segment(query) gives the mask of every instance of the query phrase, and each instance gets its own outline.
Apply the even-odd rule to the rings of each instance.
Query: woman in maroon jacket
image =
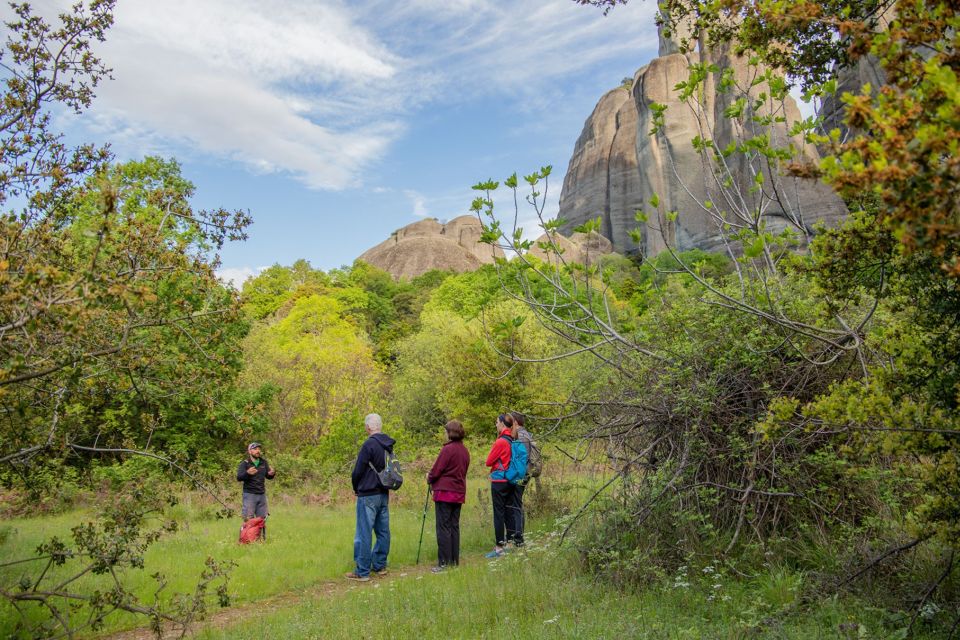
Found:
[[[459,520],[462,505],[465,501],[466,491],[466,476],[470,461],[470,454],[462,442],[465,434],[462,424],[458,421],[452,420],[445,425],[448,442],[444,444],[436,461],[428,474],[427,481],[431,486],[435,503],[436,521],[436,533],[438,548],[438,566],[433,568],[433,572],[438,572],[450,565],[456,566],[459,562]]]

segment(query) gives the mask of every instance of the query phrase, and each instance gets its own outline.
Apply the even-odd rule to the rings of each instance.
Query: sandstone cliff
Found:
[[[388,239],[363,253],[359,259],[388,272],[395,278],[413,278],[433,269],[461,272],[471,271],[485,264],[492,263],[495,256],[503,257],[503,252],[479,241],[482,230],[479,220],[474,216],[464,215],[443,224],[434,219],[424,219],[406,226],[392,233]]]
[[[717,176],[714,168],[690,143],[697,136],[715,141],[717,149],[760,132],[737,130],[723,114],[738,95],[718,90],[725,70],[730,70],[738,86],[747,87],[749,97],[755,98],[768,89],[764,83],[752,84],[757,71],[727,50],[700,50],[680,54],[675,40],[661,37],[661,55],[636,72],[631,92],[619,87],[604,95],[586,122],[574,149],[561,193],[559,215],[568,222],[561,231],[568,233],[585,221],[602,216],[601,232],[610,239],[616,252],[655,255],[669,245],[681,250],[693,248],[715,251],[726,247],[721,229],[725,221],[737,226],[740,217],[761,216],[766,229],[777,231],[790,227],[808,238],[818,220],[834,225],[847,211],[833,191],[819,182],[786,177],[757,163],[728,157],[729,176]],[[787,124],[774,124],[768,131],[773,144],[793,143],[808,160],[818,160],[816,149],[788,135],[788,125],[801,117],[795,103],[788,97],[786,103],[756,114],[785,117]],[[720,72],[708,74],[701,99],[695,108],[679,100],[674,86],[688,78],[691,63],[717,64]],[[646,223],[637,223],[634,215],[638,209],[653,213],[649,202],[656,193],[660,212],[677,211],[676,221],[652,214]],[[649,135],[654,123],[653,103],[667,106],[660,135]],[[758,170],[766,173],[764,189],[751,193],[754,175]],[[639,228],[642,238],[639,246],[629,236],[631,230]]]
[[[485,264],[492,264],[495,257],[505,257],[502,250],[480,242],[482,228],[478,218],[466,215],[454,219],[444,224],[434,219],[421,220],[394,231],[388,239],[363,253],[359,259],[390,273],[396,279],[410,279],[434,269],[461,273],[474,270]],[[597,234],[574,233],[570,238],[554,234],[553,242],[561,250],[563,261],[584,264],[592,263],[600,255],[612,252],[612,246],[609,240]],[[556,257],[535,246],[529,252],[542,260],[556,262]],[[544,234],[536,242],[546,244],[550,239]]]

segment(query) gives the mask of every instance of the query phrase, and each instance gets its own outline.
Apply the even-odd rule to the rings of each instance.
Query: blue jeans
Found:
[[[355,573],[359,576],[368,576],[371,570],[378,571],[386,569],[390,543],[389,520],[389,494],[377,494],[369,496],[358,496],[356,506],[356,528],[354,544]],[[376,543],[371,553],[371,544],[374,533],[376,537]]]

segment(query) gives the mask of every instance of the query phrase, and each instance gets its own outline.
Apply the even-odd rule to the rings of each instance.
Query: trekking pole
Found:
[[[415,564],[419,565],[419,560],[421,552],[425,523],[426,515],[428,507],[431,488],[429,484],[427,487],[427,492],[423,511],[421,527],[420,537],[418,545],[418,550]]]

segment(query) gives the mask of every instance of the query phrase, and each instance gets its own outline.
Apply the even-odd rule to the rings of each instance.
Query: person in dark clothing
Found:
[[[515,485],[509,483],[506,478],[506,472],[510,463],[512,442],[515,438],[514,422],[511,414],[500,414],[496,420],[497,437],[486,460],[486,466],[490,468],[490,474],[495,546],[493,550],[484,556],[488,558],[495,558],[504,554],[506,541],[514,538],[516,526],[512,510],[507,508],[514,503]]]
[[[523,481],[515,484],[512,503],[508,506],[508,510],[513,514],[514,530],[512,541],[518,546],[522,546],[524,542],[525,515],[523,505],[523,494],[528,483],[531,479],[528,465],[528,472]],[[533,456],[534,444],[532,436],[524,426],[525,420],[523,415],[517,412],[510,412],[515,424],[516,436],[527,448],[528,456]]]
[[[368,437],[361,447],[351,475],[353,489],[357,497],[356,508],[356,524],[354,546],[354,570],[346,574],[346,578],[359,581],[369,581],[371,571],[381,576],[387,574],[387,561],[390,545],[389,516],[389,491],[380,483],[378,472],[385,468],[387,452],[392,452],[395,440],[382,432],[382,418],[377,414],[370,414],[365,417],[364,423]],[[371,544],[375,534],[376,542],[371,555]]]
[[[242,496],[242,516],[244,521],[254,517],[267,517],[268,511],[265,484],[267,480],[272,480],[277,473],[261,455],[262,448],[260,443],[252,442],[247,447],[248,456],[240,462],[237,471],[237,480],[243,483]],[[261,531],[261,538],[265,538],[265,527]]]
[[[462,443],[465,433],[462,425],[459,421],[453,420],[446,424],[445,428],[448,440],[443,446],[426,479],[432,489],[435,506],[436,533],[438,548],[438,566],[433,568],[434,572],[442,571],[447,566],[455,566],[459,564],[459,523],[461,508],[465,501],[466,491],[466,476],[470,462],[469,452]]]

